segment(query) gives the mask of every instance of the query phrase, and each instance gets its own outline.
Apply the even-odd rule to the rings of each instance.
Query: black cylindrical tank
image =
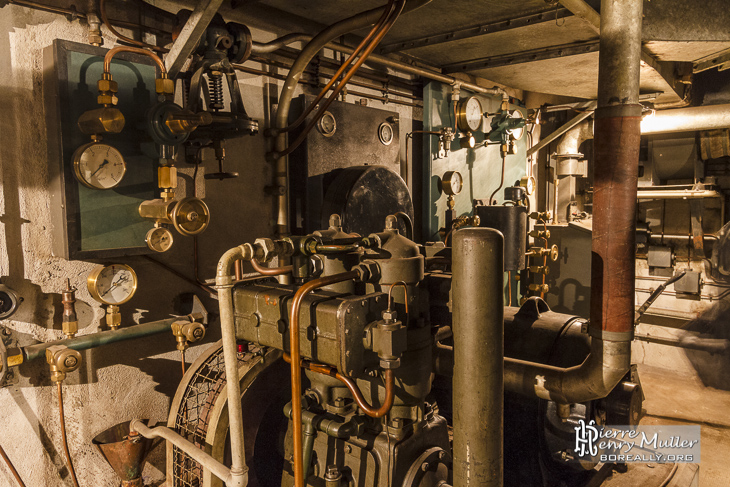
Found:
[[[517,205],[509,206],[487,206],[477,205],[474,210],[480,219],[480,226],[499,230],[504,235],[504,271],[517,271],[525,268],[525,260],[527,233],[527,212],[526,207]]]

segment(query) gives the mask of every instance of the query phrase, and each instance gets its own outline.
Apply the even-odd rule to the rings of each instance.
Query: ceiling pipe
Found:
[[[670,133],[704,130],[724,129],[730,127],[730,104],[704,106],[656,111],[644,117],[641,123],[641,133],[645,135],[649,134]]]
[[[598,107],[595,114],[594,163],[594,213],[592,243],[590,333],[592,338],[590,354],[581,365],[565,369],[506,358],[504,379],[507,390],[564,403],[584,402],[606,397],[630,368],[634,313],[635,237],[635,220],[640,142],[641,106],[639,102],[639,82],[641,47],[642,0],[601,0],[602,26],[600,44],[598,91]]]

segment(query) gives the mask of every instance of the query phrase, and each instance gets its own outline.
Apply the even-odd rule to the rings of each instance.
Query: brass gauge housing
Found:
[[[443,192],[449,196],[457,195],[461,192],[463,185],[463,177],[459,172],[455,171],[447,171],[443,176],[441,180],[441,188]]]
[[[535,189],[536,183],[534,176],[525,176],[520,179],[520,186],[524,188],[527,195],[532,195]]]
[[[167,228],[161,227],[154,227],[146,234],[145,241],[147,245],[151,250],[162,253],[167,251],[173,246],[173,235]]]
[[[178,201],[174,200],[166,201],[162,199],[149,200],[141,203],[138,210],[141,217],[154,220],[157,225],[164,224],[172,225],[180,234],[189,236],[198,234],[204,231],[208,226],[210,219],[210,214],[209,209],[205,202],[198,198],[192,197],[183,199]]]
[[[73,154],[73,161],[74,173],[79,182],[92,189],[110,189],[116,187],[122,180],[127,170],[126,163],[121,153],[114,147],[97,141],[93,141],[79,147]]]
[[[100,265],[93,270],[89,275],[87,279],[87,287],[93,299],[103,304],[111,306],[118,306],[127,302],[133,297],[136,291],[138,282],[136,274],[132,268],[123,264],[113,264],[111,265]]]
[[[473,132],[482,128],[483,118],[483,112],[481,104],[478,98],[472,96],[460,101],[457,106],[457,127],[463,132]]]

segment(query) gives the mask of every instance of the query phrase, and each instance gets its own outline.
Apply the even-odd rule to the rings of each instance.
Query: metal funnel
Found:
[[[147,439],[135,432],[130,433],[130,420],[114,426],[97,435],[92,441],[122,481],[122,487],[144,487],[141,476],[146,456],[149,450],[152,440]],[[142,420],[146,424],[148,420]]]

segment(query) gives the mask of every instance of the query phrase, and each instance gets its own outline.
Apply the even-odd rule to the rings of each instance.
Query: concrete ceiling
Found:
[[[462,72],[482,77],[514,88],[551,94],[595,98],[598,66],[598,34],[590,25],[559,5],[545,0],[434,0],[424,7],[403,15],[378,47],[381,54],[399,52],[441,68],[448,73]],[[653,0],[644,2],[644,33],[645,51],[641,80],[641,92],[661,92],[658,104],[681,101],[685,85],[680,82],[681,75],[691,72],[692,66],[687,64],[730,49],[730,12],[726,0]],[[255,3],[301,18],[309,23],[330,24],[359,12],[383,5],[385,0],[340,0],[334,4],[328,0],[260,0]],[[587,0],[595,8],[599,8],[600,0]]]

